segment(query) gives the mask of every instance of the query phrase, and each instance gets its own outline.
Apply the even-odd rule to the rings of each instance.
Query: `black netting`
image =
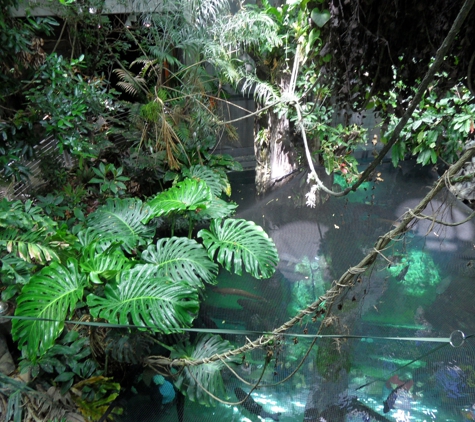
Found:
[[[365,272],[355,273],[351,287],[346,287],[325,314],[318,308],[264,347],[256,347],[236,356],[235,363],[222,364],[223,390],[217,389],[217,401],[209,397],[203,389],[201,399],[185,400],[183,421],[257,421],[260,417],[282,421],[475,421],[475,374],[474,363],[475,303],[472,292],[475,279],[475,250],[474,225],[470,222],[457,226],[442,226],[437,220],[454,223],[468,217],[470,210],[445,191],[435,198],[425,212],[434,219],[416,221],[405,234],[394,239]],[[251,183],[234,180],[234,199],[241,203],[239,217],[250,219],[261,225],[276,242],[281,261],[274,276],[266,280],[257,280],[245,275],[239,277],[223,271],[216,286],[209,286],[194,328],[219,334],[236,348],[246,345],[283,324],[326,292],[347,269],[357,264],[374,246],[376,239],[398,224],[398,219],[407,209],[415,206],[438,176],[430,170],[421,170],[407,162],[398,167],[386,166],[357,192],[342,198],[325,198],[314,208],[305,207],[307,187],[304,174],[264,198],[254,198]],[[178,421],[176,401],[164,405],[153,395],[156,388],[151,369],[138,369],[137,394],[128,400],[122,421]],[[185,337],[193,339],[204,333],[188,332]],[[243,404],[235,404],[251,391],[251,397]],[[199,400],[211,406],[199,405]]]

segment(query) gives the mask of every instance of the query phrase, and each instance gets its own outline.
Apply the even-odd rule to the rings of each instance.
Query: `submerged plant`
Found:
[[[433,292],[441,279],[438,269],[431,256],[421,250],[411,250],[397,265],[391,265],[388,269],[389,273],[396,278],[397,281],[402,284],[405,293],[411,296],[421,296],[428,292]]]

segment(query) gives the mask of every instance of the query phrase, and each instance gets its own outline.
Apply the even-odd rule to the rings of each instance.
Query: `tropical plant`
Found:
[[[244,49],[275,42],[269,29],[275,25],[273,20],[251,8],[242,8],[236,13],[231,13],[230,1],[226,0],[208,0],[197,5],[192,0],[180,2],[170,1],[161,4],[161,10],[146,17],[149,23],[146,28],[135,31],[129,30],[130,36],[144,54],[132,63],[129,70],[123,66],[115,70],[121,81],[118,85],[128,93],[137,96],[143,104],[132,112],[132,117],[141,133],[138,147],[146,153],[163,151],[164,160],[170,170],[176,171],[185,166],[200,164],[208,165],[212,157],[209,153],[217,144],[218,140],[225,134],[232,139],[236,139],[236,133],[232,126],[223,122],[225,98],[226,94],[215,75],[209,73],[206,66],[212,65],[219,78],[225,77],[236,84],[240,78],[232,61],[237,60]],[[141,70],[136,72],[131,71],[139,66]]]
[[[113,91],[105,91],[105,81],[99,78],[89,78],[81,75],[81,69],[85,68],[84,57],[67,61],[61,56],[54,54],[47,57],[45,62],[40,68],[31,88],[24,94],[29,102],[26,114],[31,122],[39,122],[44,130],[43,136],[53,135],[58,142],[59,151],[66,149],[83,158],[97,157],[101,149],[108,145],[104,134],[95,122],[100,115],[105,122],[109,113],[108,106],[114,99]]]
[[[8,299],[16,301],[15,319],[12,325],[12,334],[23,355],[22,367],[41,377],[48,377],[65,391],[73,387],[82,391],[81,396],[72,396],[83,415],[99,414],[116,394],[114,388],[101,390],[105,395],[84,399],[85,391],[94,388],[86,382],[103,374],[88,362],[90,348],[84,332],[65,331],[66,324],[75,323],[83,314],[108,324],[118,324],[127,330],[135,329],[136,335],[105,335],[102,340],[101,352],[111,359],[124,360],[136,363],[143,357],[128,352],[132,341],[147,350],[147,333],[155,333],[160,336],[179,332],[191,326],[198,313],[201,295],[205,284],[216,284],[219,265],[240,275],[243,270],[258,278],[266,278],[272,275],[278,260],[277,252],[272,241],[263,230],[250,221],[226,218],[236,207],[216,197],[229,187],[222,173],[199,167],[190,170],[197,178],[186,179],[145,202],[135,199],[110,199],[86,217],[74,235],[45,216],[43,209],[29,204],[25,211],[18,213],[20,219],[12,219],[11,208],[22,210],[23,204],[4,201],[0,219],[5,227],[32,224],[31,220],[45,222],[52,239],[63,239],[61,254],[50,255],[50,262],[43,255],[33,268],[31,258],[20,248],[17,258],[10,253],[3,256],[6,264],[2,271],[22,287],[7,292]],[[181,214],[200,222],[210,224],[210,230],[202,229],[196,235],[202,239],[202,243],[191,237],[165,237],[156,239],[156,218]],[[201,402],[205,398],[197,396],[199,388],[188,379],[178,383]],[[209,335],[205,341],[214,350],[223,350],[230,345]],[[58,356],[65,347],[77,350],[72,361],[69,354],[62,359]],[[214,369],[213,381],[208,388],[220,388],[219,371]],[[199,206],[207,214],[198,219],[195,215]],[[17,266],[17,260],[25,261],[26,267]],[[105,387],[110,381],[101,378]],[[19,267],[17,273],[12,270],[13,266]],[[205,179],[214,187],[209,188]],[[194,347],[202,347],[199,341]]]
[[[116,168],[114,164],[110,163],[105,165],[102,161],[97,168],[95,167],[92,168],[96,176],[89,181],[89,183],[95,183],[99,184],[99,190],[102,195],[109,196],[119,197],[124,195],[127,187],[124,182],[131,180],[126,176],[122,175],[123,171],[123,167]]]
[[[59,195],[59,196],[49,193],[45,196],[37,195],[37,201],[36,205],[42,208],[46,214],[50,216],[54,219],[56,218],[60,218],[64,217],[64,214],[68,207],[61,205],[65,199]]]
[[[191,365],[185,368],[178,376],[175,385],[191,400],[207,406],[214,406],[217,402],[208,394],[203,390],[202,386],[206,386],[206,389],[214,394],[221,394],[225,393],[224,383],[221,375],[221,371],[224,367],[224,363],[219,361],[215,361],[196,366]],[[229,341],[221,339],[219,335],[204,334],[197,337],[194,343],[187,342],[183,344],[176,345],[174,350],[171,355],[172,358],[185,358],[191,360],[198,360],[228,351],[233,348]]]
[[[395,166],[408,155],[416,156],[416,161],[422,165],[435,164],[440,160],[446,163],[452,163],[456,161],[468,139],[473,139],[475,135],[475,105],[470,91],[463,84],[458,84],[445,93],[442,99],[437,91],[436,86],[432,87],[415,111],[400,135],[399,140],[392,148],[392,161]],[[392,112],[388,117],[388,125],[383,141],[389,139],[399,120]],[[389,93],[389,100],[384,106],[389,108],[396,105],[397,92],[404,88],[399,81],[395,87],[393,92]]]
[[[36,378],[43,373],[54,374],[54,381],[60,389],[61,394],[66,394],[74,383],[75,377],[83,380],[88,379],[93,375],[98,376],[102,374],[96,362],[92,359],[91,352],[89,345],[89,338],[80,335],[78,331],[73,330],[60,337],[55,345],[48,350],[34,363],[28,360],[24,360],[20,363],[19,368],[21,372],[30,371],[31,377]]]
[[[37,68],[43,64],[46,55],[42,48],[43,42],[43,37],[52,35],[57,24],[56,20],[50,17],[36,17],[28,16],[24,19],[17,19],[13,17],[11,12],[19,3],[15,0],[0,0],[0,55],[2,59],[0,66],[0,178],[7,180],[24,180],[28,178],[29,170],[20,160],[29,159],[33,156],[33,147],[38,140],[35,136],[34,124],[25,112],[17,111],[18,105],[23,103],[23,95],[28,86],[29,81],[33,78]]]

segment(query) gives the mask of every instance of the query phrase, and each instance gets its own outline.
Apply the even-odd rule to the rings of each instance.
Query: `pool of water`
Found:
[[[331,322],[322,332],[336,337],[318,339],[314,344],[308,336],[317,333],[323,318],[306,318],[269,349],[248,352],[243,363],[223,372],[226,393],[213,408],[186,401],[184,421],[258,421],[260,408],[282,422],[327,420],[332,422],[357,421],[454,421],[475,420],[475,412],[470,408],[475,402],[475,354],[472,336],[475,331],[475,304],[472,293],[475,276],[475,232],[473,223],[447,227],[430,220],[421,220],[412,225],[405,235],[393,241],[368,271],[355,277],[354,286],[346,290],[332,308]],[[276,244],[281,259],[276,274],[269,280],[256,280],[246,276],[238,277],[222,271],[217,286],[209,289],[200,312],[210,328],[226,330],[220,334],[237,347],[281,325],[324,293],[341,274],[363,258],[379,237],[398,224],[398,218],[409,208],[415,206],[438,176],[429,169],[419,169],[412,163],[402,163],[400,167],[383,166],[375,180],[362,186],[360,191],[343,198],[331,198],[314,208],[305,207],[305,194],[308,189],[303,175],[263,198],[254,196],[251,178],[233,177],[233,199],[241,204],[237,217],[252,220],[263,227]],[[128,408],[133,420],[178,421],[175,407],[160,410],[147,396],[132,398]],[[471,211],[445,193],[434,200],[425,212],[450,223],[463,220]],[[238,400],[233,390],[238,387],[247,392],[260,379],[259,388],[251,392],[256,407],[230,404]],[[261,379],[265,358],[270,351],[273,357]],[[384,400],[391,404],[389,411],[384,413]],[[449,344],[450,335],[459,340]],[[295,370],[296,374],[284,382]]]

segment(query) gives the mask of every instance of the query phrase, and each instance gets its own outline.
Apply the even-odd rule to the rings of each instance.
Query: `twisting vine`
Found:
[[[172,368],[184,368],[190,366],[196,366],[213,362],[230,360],[236,356],[271,344],[275,341],[276,337],[285,332],[302,321],[307,315],[316,315],[317,311],[324,306],[329,307],[344,290],[353,285],[355,276],[364,272],[372,265],[378,256],[387,246],[391,241],[395,240],[406,232],[411,222],[420,216],[429,203],[442,189],[448,185],[448,181],[463,167],[464,163],[475,156],[475,146],[465,152],[456,163],[451,166],[435,183],[433,187],[414,209],[407,211],[402,217],[399,225],[379,238],[374,247],[358,264],[350,268],[337,280],[333,281],[332,286],[327,292],[310,305],[303,309],[294,317],[268,334],[261,336],[254,341],[250,341],[243,346],[220,354],[215,354],[206,358],[194,360],[185,358],[173,359],[161,356],[151,356],[145,359],[145,364],[158,372],[164,372],[172,375]],[[322,323],[315,337],[319,337],[324,324]]]

